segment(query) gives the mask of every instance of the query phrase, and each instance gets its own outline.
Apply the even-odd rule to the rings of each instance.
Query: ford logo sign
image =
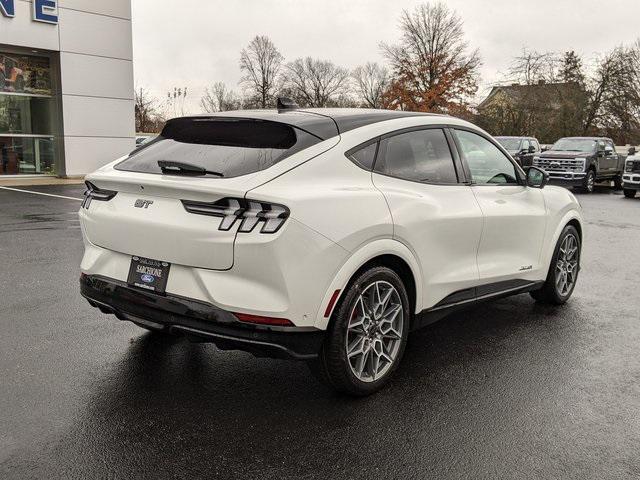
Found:
[[[147,274],[141,276],[141,280],[146,283],[153,283],[155,280],[156,279],[152,276]]]

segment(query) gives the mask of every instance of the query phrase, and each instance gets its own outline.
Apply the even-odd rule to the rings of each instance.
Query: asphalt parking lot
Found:
[[[316,382],[303,364],[261,359],[239,352],[221,352],[211,345],[190,344],[184,339],[159,340],[139,328],[93,310],[77,293],[82,245],[77,213],[82,186],[29,187],[27,189],[71,198],[52,197],[0,189],[0,478],[292,478],[539,478],[640,478],[640,198],[629,200],[605,187],[590,195],[580,195],[587,223],[581,275],[573,299],[563,308],[541,307],[524,294],[456,314],[413,335],[400,371],[388,388],[371,398],[356,400],[336,395]]]

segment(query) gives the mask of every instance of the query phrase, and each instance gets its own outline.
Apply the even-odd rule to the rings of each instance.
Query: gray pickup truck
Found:
[[[522,167],[532,166],[533,158],[541,153],[541,148],[537,139],[533,137],[507,136],[494,137]]]
[[[543,169],[549,173],[551,183],[576,188],[588,193],[592,193],[596,182],[613,180],[616,189],[622,189],[622,180],[625,157],[616,153],[614,144],[611,139],[603,137],[567,137],[559,140],[548,150],[534,157],[533,165]]]

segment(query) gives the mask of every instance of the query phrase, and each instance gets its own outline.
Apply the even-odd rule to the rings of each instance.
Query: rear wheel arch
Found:
[[[580,242],[582,242],[583,237],[582,226],[578,219],[575,218],[571,220],[565,226],[571,225],[572,226],[577,230],[579,237]],[[564,226],[563,229],[564,231]]]
[[[422,308],[422,274],[419,264],[409,249],[403,244],[395,240],[386,239],[372,242],[354,253],[343,265],[335,276],[325,294],[316,318],[316,327],[322,329],[328,329],[330,320],[351,284],[363,272],[377,266],[384,266],[394,271],[400,278],[405,286],[410,302],[412,315]],[[329,317],[325,317],[325,311],[332,297],[337,290],[341,291],[334,304]]]
[[[387,267],[395,272],[401,279],[406,289],[409,300],[412,314],[416,310],[416,281],[413,272],[407,262],[402,258],[394,254],[384,254],[373,258],[368,261],[357,270],[352,276],[345,288],[346,289],[351,285],[352,281],[365,271],[380,266]]]

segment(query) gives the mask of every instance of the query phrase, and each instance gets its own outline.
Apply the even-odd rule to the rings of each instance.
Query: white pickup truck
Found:
[[[640,153],[638,153],[633,149],[629,151],[629,156],[626,158],[623,176],[623,189],[625,197],[630,198],[634,198],[638,190],[640,190]]]

